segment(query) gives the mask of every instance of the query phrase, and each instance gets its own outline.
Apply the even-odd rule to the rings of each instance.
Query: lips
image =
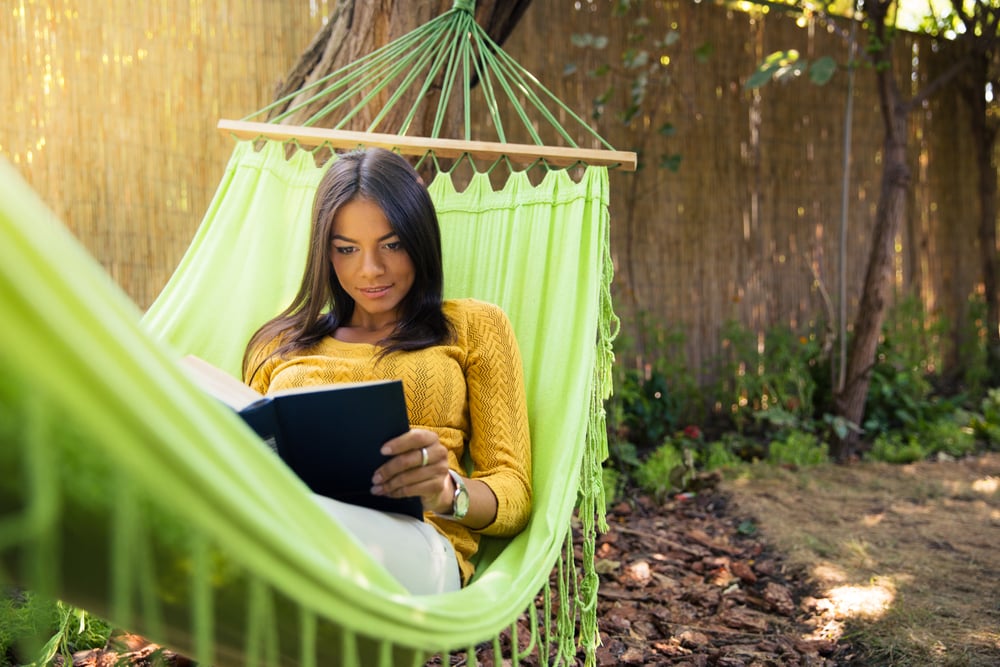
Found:
[[[359,291],[367,296],[372,297],[378,297],[383,295],[387,293],[390,289],[391,285],[387,286],[369,287],[359,288]]]

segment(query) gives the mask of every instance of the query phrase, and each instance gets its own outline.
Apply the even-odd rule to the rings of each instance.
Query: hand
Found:
[[[448,472],[449,468],[447,450],[434,432],[417,428],[385,443],[380,451],[391,458],[373,474],[371,494],[397,498],[415,496],[420,497],[425,511],[450,513],[454,492],[452,479]]]

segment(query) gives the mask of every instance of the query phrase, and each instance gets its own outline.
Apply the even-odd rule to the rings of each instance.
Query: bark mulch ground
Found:
[[[619,504],[608,513],[609,532],[599,537],[596,556],[602,580],[599,592],[600,631],[603,643],[597,652],[598,665],[654,665],[747,667],[845,665],[851,662],[851,647],[827,635],[826,606],[783,565],[781,555],[770,551],[749,519],[743,518],[725,495],[712,487],[693,495],[683,494],[659,505],[647,497]]]

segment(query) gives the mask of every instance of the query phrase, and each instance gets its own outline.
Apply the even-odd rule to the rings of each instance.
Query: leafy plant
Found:
[[[743,459],[736,452],[740,444],[734,445],[733,438],[727,438],[711,441],[705,445],[698,460],[702,469],[708,471],[726,468],[733,468],[743,463]]]
[[[682,155],[665,147],[665,141],[675,133],[673,124],[662,119],[667,107],[660,103],[672,80],[672,58],[676,58],[684,44],[680,33],[675,27],[663,32],[644,13],[646,3],[642,0],[618,0],[612,4],[612,14],[627,31],[621,50],[612,53],[607,50],[610,41],[606,35],[586,33],[571,35],[571,45],[583,51],[584,61],[595,61],[594,66],[581,68],[574,62],[567,63],[563,69],[565,76],[574,75],[583,70],[588,78],[599,83],[601,90],[593,99],[591,115],[594,120],[604,120],[611,115],[625,127],[634,126],[637,118],[643,119],[643,126],[650,129],[642,135],[640,146],[636,146],[639,157],[639,168],[645,168],[647,161],[659,168],[675,172],[681,167]],[[692,48],[696,62],[706,62],[711,56],[714,48],[709,44],[702,44]]]
[[[716,361],[716,374],[718,378],[714,393],[722,415],[729,418],[738,432],[742,433],[749,425],[786,418],[798,424],[810,421],[815,410],[814,397],[816,386],[813,370],[820,352],[815,336],[797,334],[787,327],[779,326],[764,332],[751,331],[738,322],[730,321],[723,326],[721,346],[722,351]]]
[[[970,421],[970,425],[973,429],[974,435],[984,441],[990,449],[1000,450],[1000,388],[991,388],[980,402],[981,415],[974,416]]]
[[[973,429],[969,424],[970,420],[966,419],[964,424],[957,420],[964,413],[957,410],[954,414],[937,419],[931,422],[920,431],[920,435],[926,444],[925,446],[931,454],[943,454],[953,457],[961,457],[972,453],[977,446]]]
[[[817,465],[829,461],[829,448],[827,443],[820,441],[816,435],[799,431],[793,431],[783,439],[773,441],[769,444],[767,459],[770,463],[799,466]]]
[[[942,320],[930,321],[919,301],[911,297],[903,300],[890,311],[871,374],[871,381],[866,406],[864,429],[869,436],[875,436],[899,429],[916,429],[953,411],[962,398],[956,397],[950,400],[932,396],[933,388],[929,378],[941,365],[938,342],[948,326]]]
[[[640,448],[648,449],[658,446],[676,426],[678,405],[682,398],[674,395],[665,376],[657,371],[650,370],[648,377],[638,370],[630,369],[624,374],[624,381],[620,389],[616,392],[620,397],[623,414],[622,423],[625,428],[625,437]]]
[[[928,452],[922,445],[918,438],[912,435],[907,435],[897,431],[880,434],[875,438],[871,450],[864,455],[867,460],[881,461],[900,464],[916,462],[925,459]]]
[[[813,84],[824,85],[833,77],[838,67],[836,62],[831,56],[823,56],[811,62],[801,57],[800,53],[795,49],[776,51],[768,55],[746,82],[744,87],[748,90],[759,88],[772,80],[783,83],[801,76],[806,75]]]
[[[683,490],[695,467],[692,450],[678,445],[673,442],[667,442],[659,447],[636,469],[635,476],[636,482],[642,490],[660,500],[666,497],[670,493]]]
[[[56,655],[61,655],[68,659],[76,651],[104,646],[111,633],[111,626],[96,617],[63,602],[50,600],[26,591],[13,591],[7,591],[0,601],[0,666],[21,665],[41,666],[50,664]],[[38,646],[37,637],[50,637],[43,645]]]
[[[616,341],[615,391],[607,406],[609,433],[611,440],[627,440],[643,450],[655,448],[683,422],[696,420],[701,409],[699,388],[685,362],[685,334],[678,328],[667,328],[640,311],[634,323],[638,333],[634,340],[621,335]]]

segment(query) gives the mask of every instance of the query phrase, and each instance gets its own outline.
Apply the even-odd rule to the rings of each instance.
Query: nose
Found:
[[[367,252],[363,253],[361,270],[363,276],[368,277],[378,276],[384,273],[384,264],[378,252]]]

